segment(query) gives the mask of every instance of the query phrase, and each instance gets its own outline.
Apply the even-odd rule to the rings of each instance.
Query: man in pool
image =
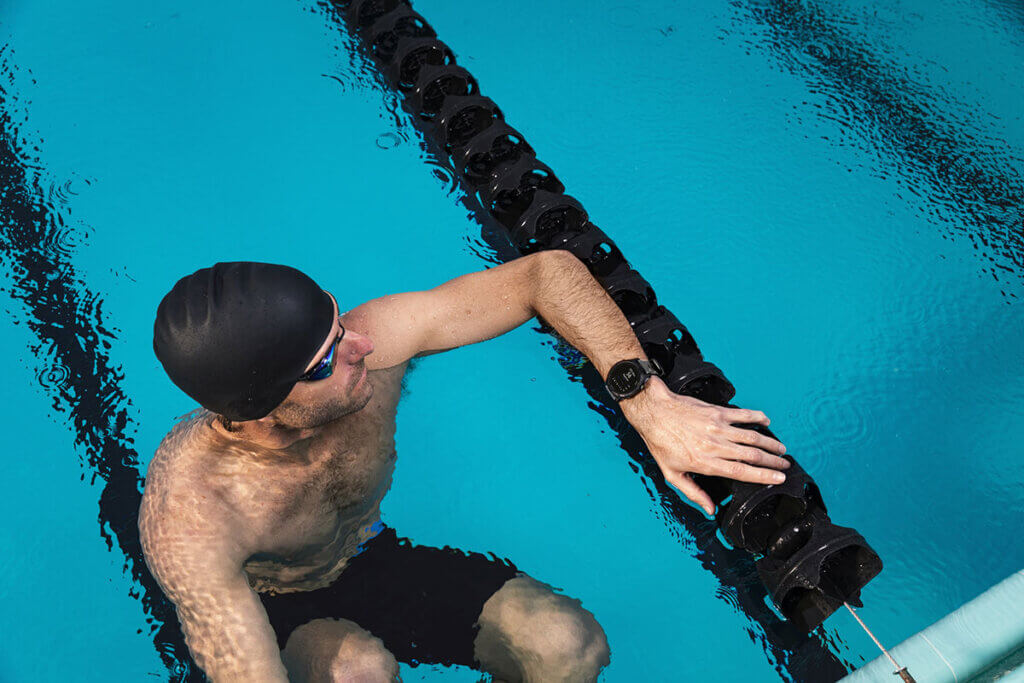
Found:
[[[197,663],[213,681],[394,681],[400,661],[467,665],[491,673],[496,681],[594,681],[610,658],[602,627],[581,604],[502,561],[475,554],[413,545],[379,522],[379,505],[390,485],[395,462],[395,418],[403,376],[411,359],[491,339],[539,315],[592,362],[604,378],[618,360],[647,358],[622,313],[581,262],[567,252],[550,250],[456,278],[433,289],[381,297],[342,313],[335,298],[298,270],[285,266],[249,262],[219,263],[181,279],[158,306],[153,349],[173,382],[204,407],[166,435],[149,466],[138,522],[147,565],[175,605],[187,643]],[[762,483],[776,482],[787,465],[780,442],[735,424],[769,423],[760,411],[720,407],[675,394],[655,375],[633,396],[619,401],[625,415],[643,438],[669,483],[710,513],[714,504],[687,473],[703,473]]]

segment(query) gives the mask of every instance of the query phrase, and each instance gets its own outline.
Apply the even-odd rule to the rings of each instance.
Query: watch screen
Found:
[[[607,384],[619,394],[627,394],[633,391],[639,383],[641,376],[636,366],[630,364],[617,367],[610,373]]]

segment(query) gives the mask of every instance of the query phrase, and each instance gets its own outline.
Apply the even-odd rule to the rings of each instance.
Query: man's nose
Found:
[[[351,362],[357,362],[374,351],[374,346],[369,337],[355,333],[351,333],[353,343],[349,345]]]

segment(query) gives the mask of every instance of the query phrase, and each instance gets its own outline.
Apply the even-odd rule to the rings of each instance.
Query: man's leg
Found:
[[[392,683],[399,680],[399,666],[393,655],[385,648],[383,642],[350,620],[322,618],[311,621],[295,629],[289,637],[286,646],[282,652],[282,659],[288,672],[291,683]]]
[[[339,577],[329,586],[309,591],[260,595],[281,649],[285,650],[292,633],[301,626],[315,620],[340,619],[354,622],[380,640],[398,662],[476,666],[473,643],[477,631],[476,624],[484,604],[509,580],[519,573],[512,563],[479,553],[467,552],[448,547],[438,548],[417,545],[405,538],[399,538],[394,529],[385,526],[348,564]]]
[[[608,663],[608,646],[603,630],[577,600],[556,594],[551,588],[520,573],[511,562],[473,552],[418,546],[386,527],[354,558],[331,586],[311,591],[261,596],[282,649],[302,651],[316,645],[291,646],[291,634],[300,626],[315,620],[350,620],[383,641],[383,647],[399,661],[479,667],[505,681],[594,681],[600,669]],[[330,658],[331,648],[323,646],[327,654],[314,659]]]
[[[543,683],[596,681],[599,671],[610,662],[610,653],[605,633],[592,614],[577,600],[555,593],[552,588],[524,575],[509,580],[485,602],[478,621],[480,629],[474,642],[474,654],[484,670],[494,676],[496,681]]]

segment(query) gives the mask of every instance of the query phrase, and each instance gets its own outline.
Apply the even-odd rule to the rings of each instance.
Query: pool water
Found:
[[[913,0],[885,3],[822,1],[465,3],[418,0],[413,4],[602,229],[608,233],[737,388],[736,404],[765,411],[788,450],[815,477],[835,523],[858,529],[886,564],[864,591],[861,615],[885,644],[895,645],[1023,566],[1023,367],[1024,199],[1024,5],[1011,1]],[[196,407],[165,376],[150,347],[155,306],[178,278],[218,261],[255,260],[295,265],[337,295],[343,309],[391,292],[423,289],[509,258],[509,250],[364,58],[331,9],[311,2],[47,3],[9,0],[0,7],[3,117],[2,269],[7,447],[0,570],[0,681],[201,680],[173,641],[174,616],[139,566],[133,518],[147,462],[175,419]],[[396,482],[383,505],[383,520],[417,543],[493,553],[581,601],[603,624],[613,655],[602,681],[783,680],[832,681],[878,653],[845,610],[806,639],[765,618],[749,560],[709,536],[708,525],[633,461],[637,448],[554,339],[528,324],[495,340],[420,360],[399,411]],[[478,681],[479,671],[403,664],[404,681]]]

